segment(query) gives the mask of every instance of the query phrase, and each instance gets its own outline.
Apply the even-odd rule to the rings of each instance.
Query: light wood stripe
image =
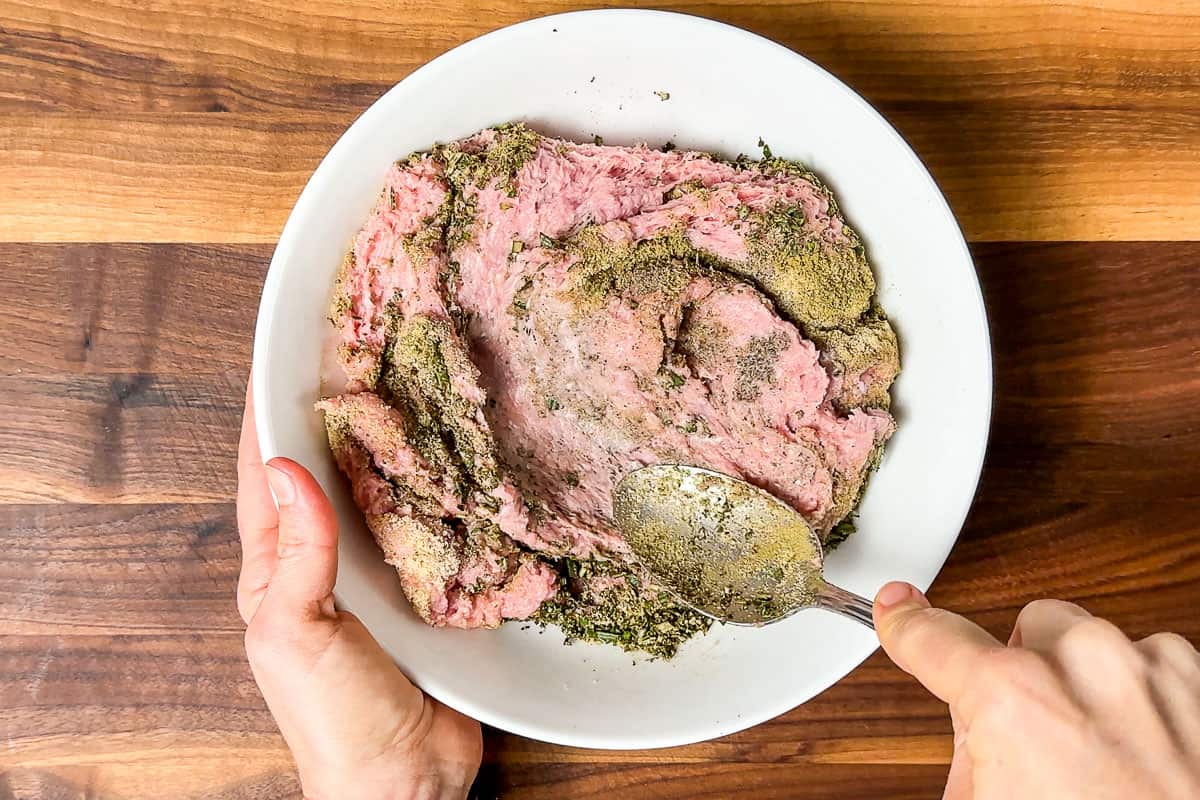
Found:
[[[354,116],[353,112],[268,115],[242,114],[11,114],[0,120],[0,241],[201,242],[274,243],[302,187],[324,153]],[[933,111],[899,111],[890,116],[939,180],[968,238],[975,240],[1200,240],[1200,112],[1056,111],[973,112],[941,107]]]

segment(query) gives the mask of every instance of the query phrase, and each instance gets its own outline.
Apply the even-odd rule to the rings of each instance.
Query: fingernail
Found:
[[[295,497],[295,486],[290,476],[284,472],[267,464],[266,469],[267,480],[278,505],[282,507],[291,505]]]
[[[888,608],[914,599],[920,596],[920,592],[910,584],[903,582],[890,582],[880,589],[876,597],[876,603],[882,608]]]

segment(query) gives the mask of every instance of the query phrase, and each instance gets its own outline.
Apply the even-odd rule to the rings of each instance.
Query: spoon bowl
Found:
[[[871,601],[826,582],[823,576],[823,550],[819,536],[795,510],[770,494],[746,482],[709,469],[682,465],[655,465],[631,471],[618,483],[613,496],[613,519],[640,562],[686,605],[722,623],[757,626],[774,623],[806,608],[825,608],[872,627]]]

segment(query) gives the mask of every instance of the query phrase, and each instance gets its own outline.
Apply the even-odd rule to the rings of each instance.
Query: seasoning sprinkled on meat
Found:
[[[628,471],[657,462],[705,466],[750,481],[792,504],[829,543],[845,537],[865,483],[894,427],[888,391],[900,367],[895,335],[874,300],[875,282],[860,240],[844,221],[830,192],[804,167],[775,157],[725,162],[701,153],[561,141],[510,123],[397,162],[339,274],[331,314],[350,393],[322,401],[331,447],[416,612],[433,624],[478,627],[527,617],[561,626],[569,637],[606,641],[668,658],[690,636],[708,628],[703,619],[676,606],[637,564],[611,521],[612,488]]]

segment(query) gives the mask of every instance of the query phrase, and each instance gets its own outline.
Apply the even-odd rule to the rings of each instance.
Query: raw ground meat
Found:
[[[417,612],[432,624],[477,627],[528,616],[560,591],[563,559],[627,562],[630,554],[610,521],[612,488],[626,472],[651,463],[683,463],[712,468],[750,481],[790,503],[826,538],[851,513],[894,425],[887,408],[898,364],[895,335],[874,302],[875,282],[857,237],[844,222],[829,192],[806,169],[780,159],[726,162],[698,153],[569,143],[510,124],[399,162],[340,270],[331,314],[349,392],[321,402],[335,456],[354,486],[355,497]]]

